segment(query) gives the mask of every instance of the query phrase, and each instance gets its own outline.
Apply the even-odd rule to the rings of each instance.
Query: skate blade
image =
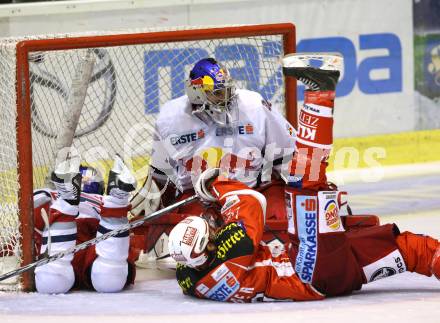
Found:
[[[311,52],[309,53],[295,53],[286,55],[282,59],[282,66],[286,68],[301,67],[316,67],[311,64],[311,61],[319,61],[322,65],[317,68],[327,70],[335,70],[342,71],[343,65],[343,56],[339,53],[328,52],[318,53]]]

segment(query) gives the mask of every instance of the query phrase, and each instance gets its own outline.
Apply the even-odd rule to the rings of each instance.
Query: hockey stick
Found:
[[[199,197],[195,195],[192,196],[153,213],[146,215],[130,223],[128,223],[119,229],[113,230],[93,239],[84,242],[59,253],[49,256],[27,265],[7,273],[0,276],[0,282],[14,276],[24,273],[34,268],[57,260],[67,255],[80,251],[107,239],[115,236],[121,233],[137,227],[148,221],[149,222],[181,206],[183,206],[195,201]]]
[[[64,160],[64,157],[58,155],[70,153],[73,141],[87,94],[87,90],[90,82],[95,62],[92,50],[88,49],[84,57],[81,58],[76,69],[76,72],[72,79],[71,89],[68,97],[67,108],[64,114],[64,117],[60,128],[61,130],[57,137],[56,144],[56,150],[54,155],[55,163],[56,165],[57,156]],[[46,179],[46,183],[49,187],[53,186],[50,180],[50,175],[53,170],[52,166]]]

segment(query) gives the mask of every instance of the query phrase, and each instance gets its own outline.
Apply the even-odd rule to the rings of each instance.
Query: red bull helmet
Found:
[[[196,63],[190,73],[189,78],[186,83],[186,92],[190,102],[193,106],[193,113],[206,113],[215,123],[222,125],[228,124],[232,120],[231,111],[232,102],[235,96],[235,85],[227,69],[219,64],[214,58],[204,58]]]

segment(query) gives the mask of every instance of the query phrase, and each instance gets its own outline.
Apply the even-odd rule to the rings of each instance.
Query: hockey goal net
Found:
[[[75,77],[85,56],[93,56],[94,61],[91,74],[85,83],[85,95],[78,124],[72,144],[86,163],[98,168],[105,173],[114,154],[119,152],[141,178],[149,159],[154,121],[159,108],[165,101],[184,94],[184,82],[192,65],[202,57],[214,57],[228,68],[238,86],[258,91],[267,99],[279,104],[290,121],[296,125],[296,103],[295,82],[283,79],[280,63],[281,56],[295,51],[295,30],[293,24],[272,24],[266,25],[218,27],[208,28],[179,28],[164,30],[151,30],[61,35],[50,35],[20,38],[8,38],[0,40],[0,150],[0,274],[34,261],[32,197],[33,190],[44,187],[48,173],[53,165],[57,149],[57,138],[65,132],[65,119],[69,112]],[[18,278],[0,282],[0,290],[17,289],[31,290],[33,286],[33,273],[27,273]]]

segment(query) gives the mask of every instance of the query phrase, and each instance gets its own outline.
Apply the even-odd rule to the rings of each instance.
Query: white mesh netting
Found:
[[[258,91],[266,98],[283,106],[284,98],[284,86],[279,60],[283,54],[282,35],[270,36],[257,36],[178,42],[169,42],[92,48],[96,61],[74,141],[74,146],[86,162],[98,168],[106,174],[114,154],[119,153],[130,160],[140,182],[147,165],[151,146],[153,125],[160,105],[166,101],[184,94],[184,82],[192,65],[201,58],[212,56],[224,64],[237,82],[237,86]],[[71,49],[69,50],[43,51],[29,55],[30,96],[32,121],[32,143],[33,189],[44,187],[49,168],[54,164],[56,138],[59,133],[75,69],[87,49]],[[0,139],[0,273],[8,271],[20,262],[19,228],[17,198],[19,188],[17,180],[16,121],[16,71],[15,44],[21,39],[5,39],[0,42],[0,125],[2,132]],[[17,288],[16,280],[6,284],[0,283],[0,289]],[[33,38],[61,38],[81,35],[52,35]]]

